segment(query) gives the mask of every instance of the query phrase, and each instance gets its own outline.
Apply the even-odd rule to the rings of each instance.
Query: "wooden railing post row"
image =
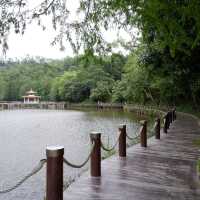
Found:
[[[170,111],[168,111],[167,114],[167,129],[171,128],[170,127]]]
[[[175,122],[176,118],[176,108],[174,108],[173,111],[173,119]]]
[[[94,177],[100,177],[101,175],[101,133],[97,132],[92,132],[90,135],[91,142],[94,144],[93,150],[91,154],[91,176]]]
[[[124,124],[122,125],[120,125],[119,128],[119,135],[120,133],[119,138],[119,156],[122,157],[126,157],[126,125]]]
[[[168,113],[171,113],[169,114],[170,116],[170,123],[173,123],[173,110],[172,110]]]
[[[174,120],[174,109],[172,109],[171,112],[172,120],[172,124]]]
[[[63,200],[63,163],[64,147],[62,146],[50,146],[46,148],[47,162],[47,177],[46,182],[47,180],[46,189],[46,200]]]
[[[173,120],[174,122],[176,117],[175,114],[175,107],[173,110]]]
[[[147,122],[148,121],[144,120],[140,122],[142,126],[140,132],[140,136],[141,146],[143,147],[147,147]]]
[[[168,125],[168,115],[167,113],[164,117],[164,124],[163,129],[164,133],[167,133]]]
[[[158,118],[156,119],[155,132],[155,137],[156,139],[160,139],[160,118]]]

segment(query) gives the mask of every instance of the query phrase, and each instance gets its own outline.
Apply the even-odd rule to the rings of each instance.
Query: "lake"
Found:
[[[51,110],[10,110],[0,112],[0,190],[13,185],[33,169],[33,167],[37,165],[40,159],[46,158],[46,154],[45,150],[47,145],[63,145],[65,148],[65,157],[72,162],[77,163],[81,163],[87,156],[90,149],[89,137],[89,133],[93,131],[98,131],[102,133],[102,138],[105,144],[109,141],[111,146],[117,138],[118,125],[123,123],[127,124],[127,132],[131,135],[138,126],[137,119],[132,113],[128,113],[121,111],[117,111],[74,110],[65,110],[61,111]],[[0,200],[43,200],[45,193],[45,181],[46,166],[40,172],[32,177],[17,189],[9,193],[0,195]],[[64,180],[68,180],[69,177],[76,177],[83,169],[79,170],[64,166]]]

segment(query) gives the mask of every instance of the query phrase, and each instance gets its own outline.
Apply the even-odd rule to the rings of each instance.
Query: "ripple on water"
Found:
[[[117,128],[119,124],[126,123],[128,131],[132,130],[136,126],[134,122],[135,120],[133,116],[127,113],[106,111],[105,112],[91,111],[65,111],[43,110],[14,110],[12,111],[1,111],[0,114],[0,167],[0,187],[12,185],[22,177],[32,170],[33,167],[38,164],[39,159],[45,158],[45,148],[49,145],[63,145],[65,148],[65,156],[72,162],[80,163],[87,155],[89,151],[89,133],[93,131],[100,131],[106,136],[102,137],[105,143],[108,136],[113,139],[108,140],[111,144],[116,138],[118,129]],[[0,196],[0,200],[43,200],[45,189],[45,169],[44,169],[34,176],[14,191]],[[65,178],[77,176],[80,172],[80,170],[74,169],[73,170],[65,166],[64,170]]]

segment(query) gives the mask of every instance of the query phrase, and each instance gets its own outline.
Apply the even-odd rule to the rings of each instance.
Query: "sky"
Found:
[[[59,44],[54,46],[50,45],[56,35],[56,32],[52,29],[51,24],[48,25],[46,30],[44,31],[43,32],[42,28],[35,24],[32,24],[26,31],[24,35],[14,34],[14,33],[9,36],[8,45],[9,45],[9,49],[6,54],[7,59],[8,58],[21,58],[25,57],[29,55],[33,57],[39,56],[47,58],[53,58],[53,59],[66,57],[67,56],[72,56],[73,52],[69,44],[65,46],[67,47],[65,51],[60,51],[60,47]]]
[[[41,27],[34,23],[28,26],[23,36],[18,34],[11,33],[9,36],[8,41],[9,49],[6,54],[6,59],[10,58],[15,59],[15,58],[20,59],[25,57],[29,55],[29,56],[34,57],[38,56],[48,58],[55,59],[59,59],[63,58],[67,56],[74,56],[73,51],[70,45],[70,44],[65,43],[65,50],[60,52],[60,48],[59,44],[54,46],[50,45],[56,35],[55,31],[52,27],[50,19],[49,18],[45,20],[44,21],[47,26],[45,31],[43,31]],[[72,14],[71,18],[75,18],[75,11],[79,4],[79,0],[67,0],[67,5],[71,12],[72,10]],[[114,31],[108,31],[110,32],[104,34],[107,40],[116,39],[116,32]],[[42,0],[35,0],[33,1],[29,0],[30,2],[30,7],[34,7],[34,6],[39,4]],[[128,35],[123,32],[121,36],[125,39],[130,39]],[[3,57],[3,55],[0,56]]]

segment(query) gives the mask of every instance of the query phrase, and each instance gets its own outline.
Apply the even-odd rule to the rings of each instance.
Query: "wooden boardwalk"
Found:
[[[64,192],[64,200],[120,200],[200,200],[200,184],[197,180],[196,169],[196,161],[200,156],[200,152],[193,144],[193,139],[200,139],[200,129],[195,120],[187,116],[178,116],[178,118],[171,126],[167,135],[162,133],[161,136],[161,140],[156,140],[152,137],[148,142],[148,147],[145,149],[140,147],[140,145],[136,145],[128,149],[127,158],[123,159],[119,159],[117,155],[103,161],[102,164],[102,178],[91,178],[88,172],[84,174]]]

